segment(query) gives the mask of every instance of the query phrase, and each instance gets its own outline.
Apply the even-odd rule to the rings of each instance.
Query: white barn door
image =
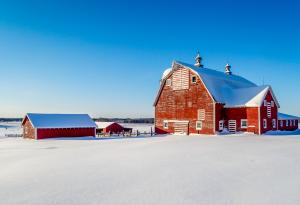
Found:
[[[185,135],[189,134],[188,133],[188,122],[182,122],[178,121],[180,122],[174,122],[174,134]]]
[[[229,132],[234,133],[236,132],[236,120],[229,120],[228,123],[228,128]]]

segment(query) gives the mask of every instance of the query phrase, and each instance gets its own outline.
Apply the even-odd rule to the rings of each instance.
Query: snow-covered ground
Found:
[[[1,204],[10,205],[21,204],[35,205],[96,204],[118,204],[122,205],[143,204],[183,204],[208,205],[212,204],[233,205],[242,205],[265,204],[280,205],[300,204],[300,174],[300,135],[282,136],[261,136],[245,135],[205,136],[169,136],[137,138],[113,139],[103,139],[79,138],[64,140],[28,140],[20,138],[0,138],[0,198]]]
[[[5,137],[7,135],[18,135],[22,134],[21,122],[0,122],[0,139]]]

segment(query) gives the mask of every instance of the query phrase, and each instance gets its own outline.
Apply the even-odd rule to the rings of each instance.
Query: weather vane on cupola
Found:
[[[196,63],[195,64],[196,67],[200,67],[203,68],[203,65],[201,64],[202,58],[199,53],[200,52],[197,52],[197,56],[195,58]]]

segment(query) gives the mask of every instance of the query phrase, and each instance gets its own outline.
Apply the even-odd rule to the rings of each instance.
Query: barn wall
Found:
[[[250,132],[258,134],[259,133],[258,116],[258,108],[256,107],[241,107],[239,108],[225,108],[224,110],[225,126],[228,130],[228,121],[231,120],[236,120],[236,123],[237,131],[246,132]],[[247,121],[248,127],[246,128],[241,128],[241,121],[242,119],[246,119]]]
[[[225,118],[224,105],[219,103],[216,103],[215,106],[215,129],[217,132],[221,131],[223,131],[219,129],[219,123],[222,119],[225,123]]]
[[[269,90],[265,98],[265,99],[268,102],[274,101],[274,107],[271,107],[271,117],[268,117],[267,114],[267,106],[264,106],[264,102],[260,108],[260,120],[261,134],[262,134],[268,131],[273,130],[277,130],[277,125],[276,128],[273,128],[272,125],[272,119],[276,119],[276,123],[277,122],[278,114],[278,109],[272,96],[270,91]],[[266,119],[267,121],[267,128],[264,128],[263,125],[263,119]]]
[[[32,125],[30,121],[29,121],[27,117],[26,118],[23,124],[23,136],[24,138],[28,138],[35,139],[35,130]]]
[[[58,128],[56,129],[37,129],[37,139],[53,138],[66,137],[76,137],[91,136],[95,136],[95,128]]]
[[[159,134],[168,133],[173,133],[174,131],[173,123],[169,123],[168,129],[163,129],[163,120],[180,120],[189,121],[189,125],[188,129],[189,133],[210,134],[214,134],[214,117],[213,115],[214,103],[211,97],[204,86],[199,77],[194,73],[187,68],[189,77],[189,85],[188,89],[177,90],[173,90],[171,86],[164,86],[156,104],[155,109],[155,132]],[[196,130],[196,123],[198,115],[198,109],[205,109],[205,119],[203,122],[203,130]],[[196,76],[196,83],[191,83],[192,76]],[[172,80],[172,75],[168,78]]]

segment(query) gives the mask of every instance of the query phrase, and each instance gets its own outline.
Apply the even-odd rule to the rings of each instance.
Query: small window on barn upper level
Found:
[[[274,101],[271,101],[271,107],[274,107]]]
[[[166,84],[166,86],[171,86],[172,84],[172,83],[171,79],[167,79]]]
[[[197,79],[196,76],[192,76],[192,83],[196,83]]]
[[[267,100],[264,100],[264,106],[267,106]]]
[[[241,119],[241,128],[247,128],[248,126],[247,119]]]

